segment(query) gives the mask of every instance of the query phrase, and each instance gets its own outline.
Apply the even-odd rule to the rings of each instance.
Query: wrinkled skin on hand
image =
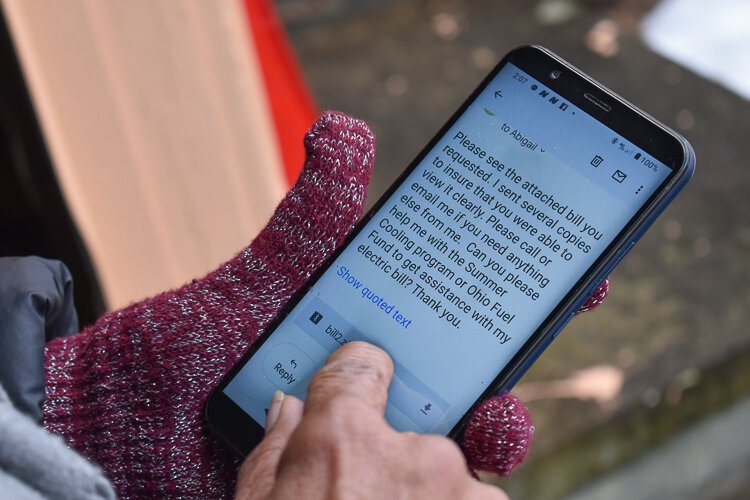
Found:
[[[437,500],[507,500],[507,496],[497,488],[480,483],[469,474],[464,457],[456,443],[445,437],[407,432],[397,432],[389,426],[384,417],[389,385],[393,372],[393,363],[387,354],[377,347],[361,342],[351,342],[333,353],[326,364],[312,379],[304,403],[290,396],[279,399],[275,396],[270,410],[266,436],[243,464],[238,477],[237,500],[276,500],[302,498],[313,500],[338,499],[377,500],[384,499]]]
[[[122,498],[146,498],[180,496],[188,498],[227,498],[232,495],[238,463],[210,434],[203,417],[204,406],[211,391],[312,273],[343,241],[360,216],[372,170],[375,150],[373,136],[364,122],[329,111],[316,121],[305,138],[307,160],[298,181],[280,204],[266,227],[247,248],[206,276],[185,285],[108,314],[75,336],[49,341],[45,350],[45,381],[44,424],[50,431],[61,435],[74,449],[102,466]],[[506,474],[524,458],[533,429],[523,404],[504,395],[480,408],[465,442],[469,466]]]

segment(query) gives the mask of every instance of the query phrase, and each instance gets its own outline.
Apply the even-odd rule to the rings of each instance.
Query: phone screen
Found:
[[[384,348],[394,360],[395,372],[389,391],[386,419],[396,430],[447,434],[456,424],[670,174],[670,169],[517,67],[508,62],[429,151],[270,336],[224,388],[224,393],[262,426],[273,393],[278,389],[304,399],[308,382],[333,351],[350,340],[364,340]]]

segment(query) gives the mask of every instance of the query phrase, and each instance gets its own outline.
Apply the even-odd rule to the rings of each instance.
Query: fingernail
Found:
[[[270,407],[268,411],[266,425],[266,432],[270,430],[274,426],[278,420],[280,415],[281,407],[285,394],[281,390],[277,390],[272,397],[272,401]]]

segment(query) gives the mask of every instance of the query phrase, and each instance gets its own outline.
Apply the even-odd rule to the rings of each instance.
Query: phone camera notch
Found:
[[[555,79],[559,79],[562,74],[562,71],[558,70],[553,70],[550,74],[550,78]]]

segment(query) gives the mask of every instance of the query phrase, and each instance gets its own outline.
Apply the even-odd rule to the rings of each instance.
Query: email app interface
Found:
[[[349,341],[364,340],[379,346],[392,356],[395,368],[385,418],[398,430],[447,434],[646,201],[668,177],[671,170],[510,63],[504,67],[375,214],[330,267],[225,388],[226,395],[263,426],[270,401],[277,388],[303,399],[310,379],[332,352]]]

